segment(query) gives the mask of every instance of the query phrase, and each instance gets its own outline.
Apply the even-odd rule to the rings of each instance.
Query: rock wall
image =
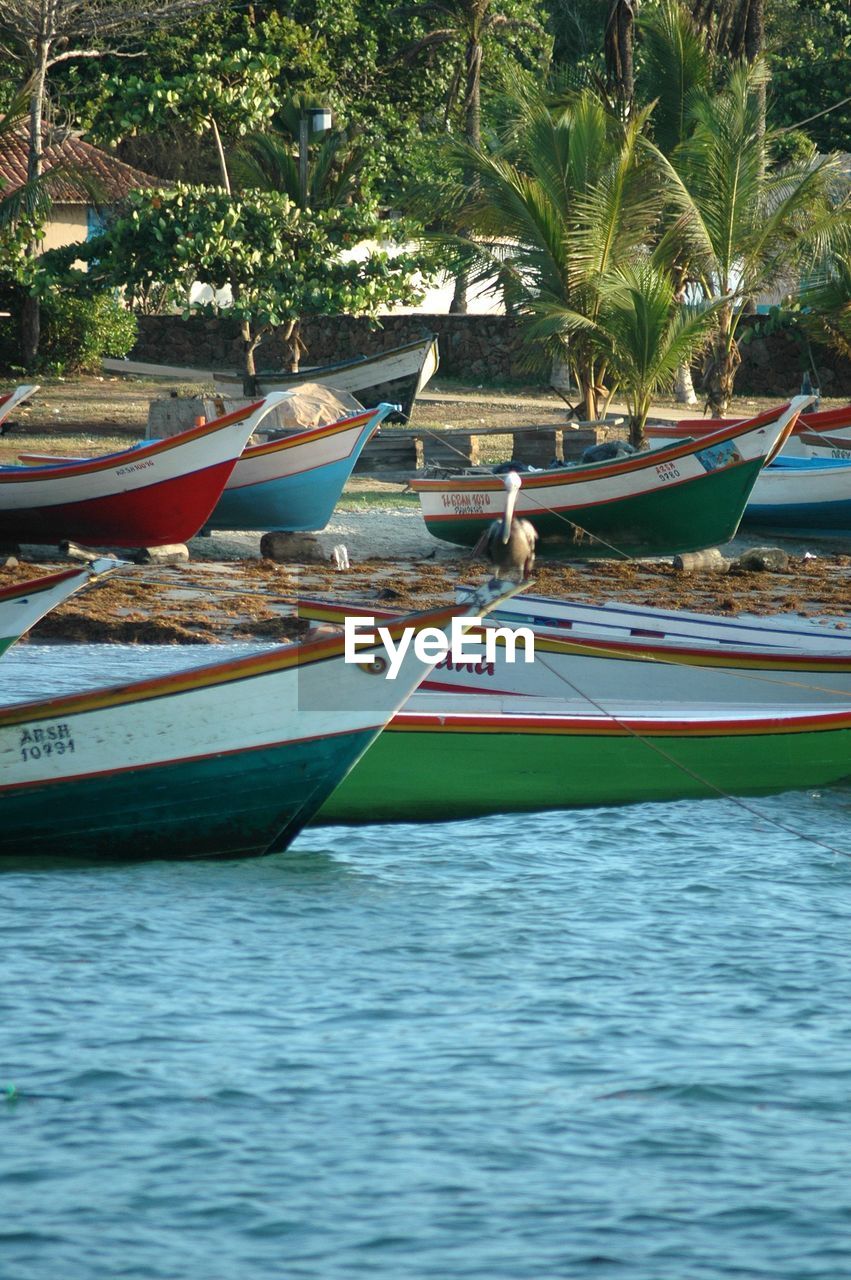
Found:
[[[516,382],[545,385],[549,379],[541,372],[529,371],[518,325],[508,316],[414,315],[383,316],[380,328],[372,328],[367,320],[344,316],[305,322],[302,333],[308,348],[305,364],[325,364],[363,354],[375,354],[433,332],[439,337],[441,374],[469,383]],[[148,316],[139,318],[139,337],[131,359],[225,370],[241,368],[242,344],[237,323],[231,318]],[[802,376],[807,364],[796,341],[782,331],[742,346],[742,363],[735,383],[738,394],[787,396],[800,390]],[[851,363],[826,349],[814,349],[822,394],[833,397],[851,396]],[[284,366],[284,346],[275,335],[268,336],[257,350],[257,369],[276,369]],[[700,396],[699,372],[695,369],[695,385]]]

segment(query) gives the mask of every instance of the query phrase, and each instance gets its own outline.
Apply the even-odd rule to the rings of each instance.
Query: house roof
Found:
[[[47,184],[50,197],[58,203],[80,204],[113,203],[124,198],[133,190],[161,185],[162,181],[131,166],[75,136],[68,135],[60,141],[46,144],[44,154],[44,168],[45,174],[58,164],[67,165],[69,171],[59,175]],[[27,177],[28,137],[25,129],[12,131],[0,139],[0,186],[7,194],[23,185]],[[74,168],[92,180],[92,190],[74,179]]]

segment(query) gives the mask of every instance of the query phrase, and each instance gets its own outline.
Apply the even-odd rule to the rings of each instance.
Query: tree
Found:
[[[48,77],[54,67],[72,60],[102,58],[116,39],[133,42],[145,29],[177,20],[201,8],[212,8],[224,0],[136,0],[0,0],[0,52],[19,65],[28,87],[29,103],[29,134],[28,181],[36,184],[43,174],[43,114]],[[30,364],[38,350],[39,330],[39,306],[37,296],[29,295],[25,301],[22,317],[22,352],[25,363]],[[27,246],[28,257],[35,258],[39,247],[36,239]]]
[[[422,3],[410,6],[407,11],[438,23],[411,45],[406,54],[406,61],[412,62],[424,54],[445,47],[454,49],[452,78],[445,108],[445,122],[447,126],[456,102],[461,98],[464,123],[464,138],[470,148],[480,149],[482,140],[482,68],[487,44],[499,37],[508,37],[521,30],[533,30],[543,35],[543,28],[528,18],[514,16],[496,7],[497,0],[426,0]],[[451,312],[466,313],[467,276],[463,270],[458,273]],[[476,180],[471,171],[467,180]]]
[[[249,327],[245,348],[245,376],[249,384],[255,375],[255,351],[265,334],[281,325],[290,339],[301,316],[347,314],[374,316],[387,303],[417,301],[415,274],[420,262],[407,253],[392,256],[377,250],[363,259],[346,251],[365,240],[381,235],[386,229],[371,206],[306,211],[282,194],[250,191],[237,198],[221,189],[178,185],[171,191],[133,193],[124,212],[102,234],[86,243],[45,255],[48,278],[80,290],[123,286],[129,299],[159,283],[182,289],[188,304],[189,288],[196,281],[218,292],[230,288],[234,299],[229,310]],[[82,272],[71,265],[74,258],[82,259],[89,269]],[[292,348],[292,367],[298,368],[298,344]]]
[[[675,220],[659,250],[671,263],[687,261],[689,276],[698,282],[706,299],[727,299],[717,310],[717,323],[706,379],[708,402],[713,412],[724,415],[731,397],[740,357],[735,335],[751,300],[773,287],[792,282],[822,257],[834,239],[845,234],[851,217],[848,195],[837,201],[830,187],[838,166],[828,158],[793,164],[774,164],[772,157],[774,135],[764,133],[757,84],[765,81],[765,69],[739,64],[720,93],[700,96],[693,107],[691,133],[668,160],[649,142],[645,144],[665,171]]]
[[[624,115],[628,115],[632,108],[635,90],[634,63],[634,29],[638,0],[611,0],[605,32],[604,45],[607,86],[618,102]]]
[[[601,340],[605,283],[616,269],[643,252],[661,211],[661,189],[653,166],[639,150],[647,115],[638,113],[626,123],[610,113],[598,97],[587,90],[551,110],[542,99],[518,103],[519,118],[508,145],[499,151],[464,149],[458,153],[458,165],[471,168],[477,179],[459,213],[461,231],[474,238],[479,278],[498,276],[508,304],[523,326],[531,349],[569,362],[580,391],[582,410],[587,418],[596,419],[608,396],[604,383],[612,354]]]
[[[630,420],[630,440],[637,447],[644,443],[644,430],[654,394],[673,387],[680,368],[704,348],[715,322],[714,313],[722,304],[722,299],[704,307],[683,307],[678,303],[675,282],[672,276],[648,260],[638,261],[635,266],[623,266],[605,284],[599,322],[601,339],[612,373],[617,379],[627,403]]]

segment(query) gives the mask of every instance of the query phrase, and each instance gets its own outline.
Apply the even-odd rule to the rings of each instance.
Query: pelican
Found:
[[[508,471],[504,478],[506,497],[504,513],[501,520],[494,520],[482,534],[473,551],[473,555],[481,555],[495,565],[500,572],[500,577],[518,582],[530,578],[535,559],[535,547],[538,535],[534,527],[528,520],[514,517],[514,510],[522,479],[516,471]]]

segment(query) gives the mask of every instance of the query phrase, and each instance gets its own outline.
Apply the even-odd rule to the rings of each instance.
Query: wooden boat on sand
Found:
[[[798,397],[789,404],[696,441],[684,441],[614,460],[523,474],[515,513],[531,522],[539,536],[538,551],[578,559],[618,556],[666,556],[722,545],[734,537],[752,489],[764,464],[780,451],[809,397]],[[501,475],[478,475],[452,479],[418,479],[410,485],[418,493],[426,525],[434,536],[459,545],[473,546],[492,521],[502,517],[504,488]]]
[[[12,583],[0,589],[0,656],[49,612],[74,594],[120,568],[126,567],[124,562],[109,558],[99,558],[80,568],[73,568],[33,579]]]
[[[828,785],[851,778],[851,704],[834,710],[697,708],[661,710],[657,707],[604,714],[580,703],[550,704],[542,711],[540,701],[421,693],[412,698],[319,811],[314,823],[437,822],[496,814],[713,797],[719,794],[754,795]]]
[[[327,422],[287,434],[280,431],[264,440],[246,444],[231,473],[215,507],[204,525],[204,530],[321,530],[326,526],[364,447],[385,419],[396,410],[396,405],[383,403],[367,411],[350,395],[341,399],[335,394],[330,402],[339,402],[340,414],[335,420],[333,409]],[[265,417],[285,403],[298,402],[299,392],[270,392],[254,416],[254,432],[259,434]],[[68,463],[69,457],[26,452],[18,455],[22,464],[41,466]]]
[[[388,662],[382,643],[365,654],[366,665],[346,663],[342,638],[329,637],[133,683],[0,708],[0,856],[73,856],[91,859],[233,856],[257,855],[282,850],[310,819],[428,671],[410,646],[395,680],[385,678]],[[400,619],[390,630],[397,641],[403,627],[444,629],[458,615],[485,613],[509,587],[499,583],[482,588],[469,602]]]
[[[729,417],[719,418],[683,418],[674,422],[647,422],[646,433],[649,439],[666,443],[687,438],[701,439],[720,430],[740,423],[743,419]],[[833,435],[837,433],[847,438],[851,433],[851,404],[836,408],[811,412],[801,411],[790,437],[803,436]]]
[[[363,356],[327,365],[306,367],[295,373],[284,371],[260,371],[255,378],[255,394],[296,389],[306,381],[325,384],[335,389],[353,394],[364,404],[373,405],[383,401],[397,404],[391,419],[407,423],[416,397],[437,370],[439,362],[437,337],[430,334],[423,338],[371,356]],[[217,372],[213,374],[217,392],[234,396],[243,395],[243,374]]]
[[[0,537],[17,542],[56,543],[69,539],[96,546],[139,547],[183,542],[195,535],[210,515],[264,407],[263,400],[182,433],[95,458],[54,461],[41,466],[0,465]]]

